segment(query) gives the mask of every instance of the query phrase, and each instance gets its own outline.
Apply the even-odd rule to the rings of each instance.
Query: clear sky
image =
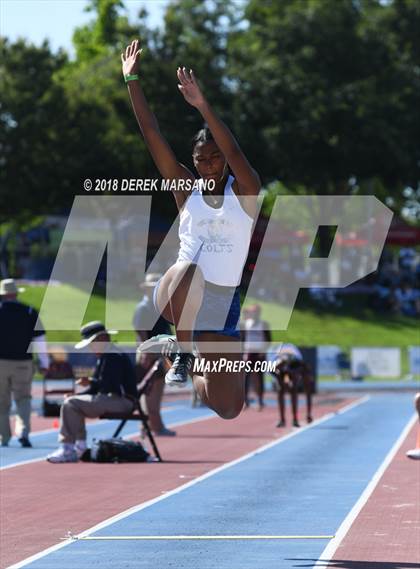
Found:
[[[54,52],[60,47],[64,47],[69,53],[73,54],[71,40],[74,28],[86,23],[93,18],[92,13],[83,12],[88,0],[0,0],[0,34],[12,40],[22,37],[26,38],[38,45],[47,37]],[[131,21],[135,21],[137,14],[142,7],[146,8],[149,13],[149,23],[151,27],[160,26],[167,0],[123,0]]]

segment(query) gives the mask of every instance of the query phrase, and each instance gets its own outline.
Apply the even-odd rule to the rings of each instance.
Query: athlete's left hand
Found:
[[[197,108],[205,104],[205,100],[192,70],[188,72],[185,67],[181,68],[179,67],[177,70],[177,75],[179,82],[178,87],[187,102],[193,106]]]

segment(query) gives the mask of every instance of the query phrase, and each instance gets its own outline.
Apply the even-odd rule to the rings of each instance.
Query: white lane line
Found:
[[[195,418],[188,420],[181,420],[177,422],[171,423],[168,424],[168,427],[174,427],[186,425],[217,417],[214,413],[211,414]],[[44,457],[40,457],[19,462],[0,467],[0,472],[8,469],[15,468],[20,466],[34,463],[38,462],[42,462],[46,460],[46,456],[42,456]],[[137,431],[127,435],[121,438],[125,439],[129,439],[137,437],[140,433]]]
[[[0,467],[0,472],[10,469],[35,463],[45,461],[46,459],[46,455],[40,458],[36,458],[18,462],[3,466]]]
[[[321,567],[327,567],[333,556],[352,525],[378,484],[384,473],[390,464],[412,428],[418,419],[417,415],[413,415],[406,425],[398,438],[373,476],[371,480],[351,510],[338,529],[333,540],[329,543],[320,556],[318,561],[313,565],[313,569]]]
[[[331,419],[338,414],[335,412],[331,412],[310,424],[288,434],[288,435],[266,444],[247,454],[212,470],[164,494],[130,508],[86,530],[78,535],[79,539],[85,537],[117,522],[131,515],[147,508],[187,489],[201,482],[258,454],[274,447],[314,427]],[[58,550],[74,542],[73,538],[69,538],[61,542],[8,567],[7,569],[19,569]],[[368,401],[371,396],[365,396],[358,400],[340,409],[342,413],[349,411],[358,406]]]
[[[155,536],[151,535],[135,536],[92,536],[80,537],[72,535],[62,539],[71,539],[75,541],[152,541],[167,540],[171,541],[200,540],[329,540],[335,537],[334,535],[167,535]]]
[[[334,411],[333,415],[340,415],[347,412],[353,408],[358,406],[362,403],[367,402],[372,397],[369,395],[365,395],[359,399],[339,409],[335,412]]]

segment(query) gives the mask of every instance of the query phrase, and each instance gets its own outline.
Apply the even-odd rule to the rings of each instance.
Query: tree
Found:
[[[42,206],[47,211],[50,197],[50,190],[59,185],[61,149],[59,145],[59,134],[62,123],[61,117],[65,114],[65,99],[60,85],[53,85],[53,74],[66,63],[67,58],[64,52],[60,51],[55,55],[51,52],[47,41],[38,48],[21,40],[11,44],[6,38],[0,38],[1,57],[0,70],[2,97],[0,115],[0,220],[5,220],[11,217],[23,217],[33,212],[38,212]]]
[[[205,2],[197,2],[193,0],[175,0],[168,5],[164,18],[164,29],[155,37],[154,55],[159,71],[158,77],[149,76],[145,77],[145,88],[149,95],[149,80],[158,82],[150,92],[149,99],[158,117],[162,130],[168,138],[180,160],[192,167],[191,150],[190,142],[193,136],[202,125],[202,118],[196,110],[188,106],[178,91],[177,86],[176,70],[178,66],[192,67],[204,90],[206,96],[223,119],[232,124],[231,116],[232,102],[230,87],[226,82],[226,52],[228,35],[237,25],[234,6],[231,0],[213,0]]]
[[[78,62],[89,61],[96,56],[105,55],[115,46],[118,40],[118,21],[120,17],[118,12],[123,6],[122,0],[90,0],[84,11],[95,13],[96,18],[86,25],[76,29],[73,35],[73,43],[75,47]]]
[[[245,10],[248,27],[232,36],[229,46],[229,72],[237,81],[235,114],[239,115],[238,109],[245,109],[246,121],[239,125],[244,132],[250,127],[255,132],[254,147],[265,181],[279,179],[291,189],[302,186],[312,193],[327,194],[357,193],[366,188],[366,181],[377,180],[369,185],[383,189],[381,193],[399,197],[406,185],[419,186],[419,107],[418,44],[414,30],[419,28],[419,2],[400,0],[386,4],[373,0],[309,0],[273,2],[266,0],[249,0]]]

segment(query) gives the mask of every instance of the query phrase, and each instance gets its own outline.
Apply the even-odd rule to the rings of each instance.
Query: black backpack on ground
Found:
[[[89,460],[93,462],[105,463],[136,462],[147,462],[150,456],[150,455],[143,447],[141,443],[119,438],[109,438],[111,439],[99,440],[94,439],[90,451],[90,456],[83,456],[83,460]]]

